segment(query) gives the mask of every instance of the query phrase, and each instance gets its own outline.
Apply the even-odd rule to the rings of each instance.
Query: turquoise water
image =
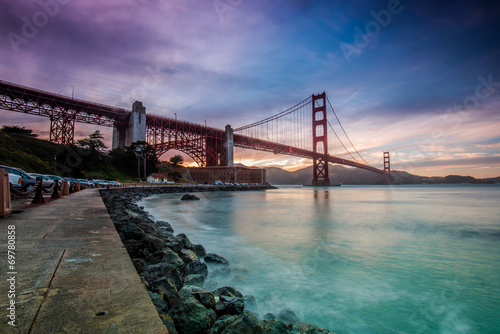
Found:
[[[323,188],[282,186],[277,190],[253,192],[226,192],[197,194],[202,200],[194,202],[179,201],[180,195],[159,195],[144,199],[140,204],[156,218],[170,222],[177,233],[185,232],[193,242],[203,244],[208,251],[220,254],[230,260],[232,271],[230,275],[209,274],[207,289],[228,284],[256,298],[257,306],[251,309],[262,316],[269,312],[276,314],[283,308],[291,308],[302,321],[313,323],[338,333],[500,333],[500,186],[348,186]]]

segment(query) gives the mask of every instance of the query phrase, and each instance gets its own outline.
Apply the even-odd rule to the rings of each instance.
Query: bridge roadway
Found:
[[[87,189],[34,208],[29,208],[8,218],[0,219],[1,248],[0,253],[1,272],[0,289],[0,333],[168,333],[163,324],[126,251],[103,203],[97,189]],[[7,274],[7,237],[8,225],[14,225],[16,234],[16,260],[15,267],[16,291],[15,328],[8,324],[10,320],[7,316],[9,285],[6,279],[12,275]]]

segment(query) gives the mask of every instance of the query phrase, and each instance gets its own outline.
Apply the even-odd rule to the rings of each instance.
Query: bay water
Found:
[[[186,233],[193,243],[203,244],[206,250],[223,256],[230,261],[231,273],[211,270],[205,284],[208,289],[229,285],[255,297],[257,303],[248,307],[262,317],[269,313],[277,315],[284,310],[293,310],[300,320],[340,333],[500,333],[500,185],[454,185],[446,186],[420,185],[415,186],[358,186],[322,187],[282,186],[275,190],[234,192],[196,193],[201,201],[180,201],[181,194],[157,195],[143,199],[140,203],[155,219],[169,221],[176,233]]]

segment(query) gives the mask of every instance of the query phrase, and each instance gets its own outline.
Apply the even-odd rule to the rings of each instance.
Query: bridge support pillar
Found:
[[[390,156],[389,152],[384,152],[384,184],[389,185],[392,183],[390,171]]]
[[[226,154],[226,166],[234,166],[234,146],[233,131],[232,126],[228,124],[225,128],[226,138],[224,146],[225,146]]]
[[[317,155],[313,159],[313,177],[312,186],[329,186],[330,184],[328,166],[328,154],[327,131],[326,104],[326,93],[324,92],[321,94],[312,96],[312,117],[313,139],[313,152]]]
[[[113,137],[112,148],[130,146],[133,142],[140,141],[146,141],[146,109],[140,101],[135,101],[132,106],[132,110],[128,122],[128,126],[122,127],[114,126],[113,131]]]

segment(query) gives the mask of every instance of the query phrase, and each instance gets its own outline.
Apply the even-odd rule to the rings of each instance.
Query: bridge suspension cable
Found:
[[[349,142],[357,154],[366,165],[370,165],[369,164],[360,154],[350,139],[340,121],[333,107],[332,106],[328,96],[326,96],[326,99],[331,109],[341,128]],[[345,146],[334,130],[329,121],[328,122],[328,123],[332,129],[338,139],[344,148],[355,161],[358,161],[349,151]]]

